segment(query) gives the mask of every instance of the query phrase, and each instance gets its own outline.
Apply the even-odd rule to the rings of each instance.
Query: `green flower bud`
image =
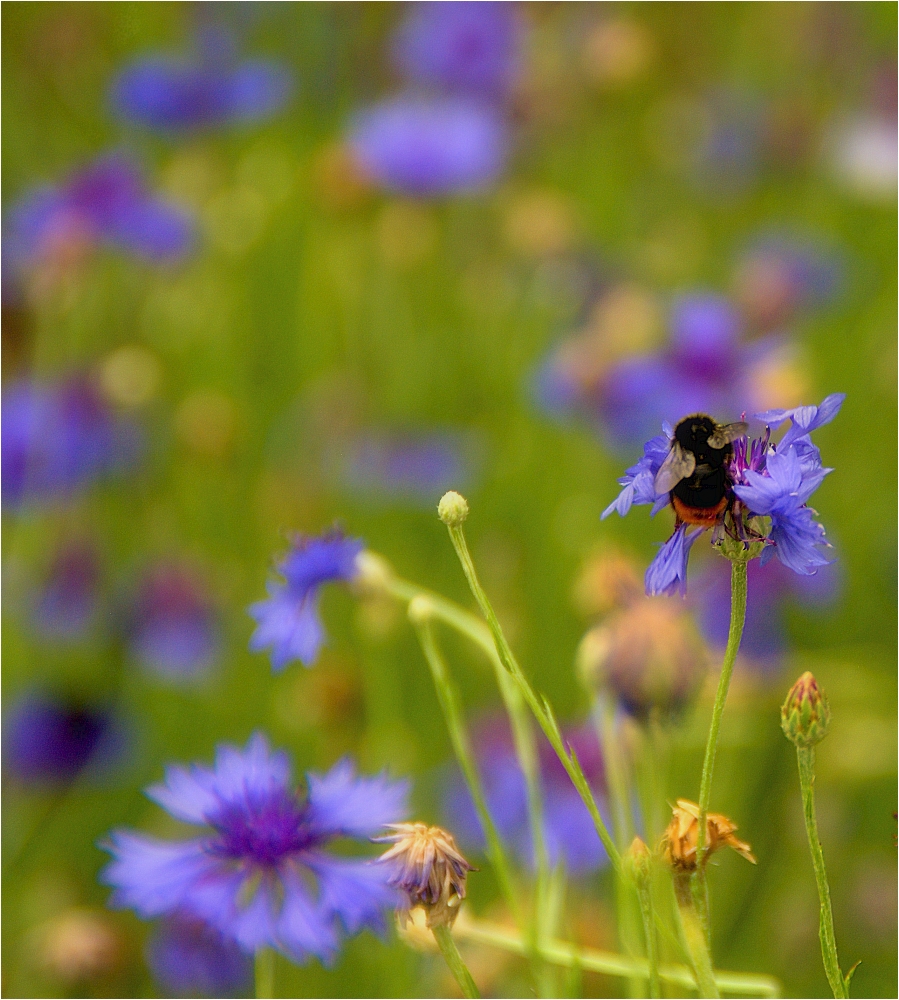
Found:
[[[644,841],[639,837],[635,837],[623,859],[626,870],[637,885],[645,884],[650,877],[652,860],[652,855]]]
[[[806,748],[814,746],[826,736],[830,721],[830,710],[826,697],[820,689],[814,676],[811,672],[806,671],[796,682],[790,690],[781,711],[781,723],[784,733],[797,747]]]
[[[459,527],[467,518],[469,511],[468,503],[462,495],[454,491],[448,491],[441,499],[438,505],[438,515],[443,523],[450,527]]]

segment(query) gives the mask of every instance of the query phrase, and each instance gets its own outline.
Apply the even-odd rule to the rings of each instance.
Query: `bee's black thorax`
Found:
[[[671,491],[673,496],[689,507],[702,508],[712,508],[720,504],[731,484],[727,475],[726,464],[732,453],[732,446],[728,443],[722,448],[709,447],[708,440],[716,431],[717,425],[711,417],[703,414],[694,414],[679,421],[674,432],[675,439],[684,451],[692,453],[696,460],[696,467],[693,474],[681,480]]]

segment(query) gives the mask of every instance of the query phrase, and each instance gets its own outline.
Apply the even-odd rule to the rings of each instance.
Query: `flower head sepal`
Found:
[[[755,558],[760,557],[766,546],[765,538],[746,543],[723,532],[723,537],[713,545],[721,556],[732,562],[746,563]],[[753,529],[764,529],[758,523],[759,519],[753,519]]]
[[[806,671],[795,683],[789,692],[781,710],[781,724],[784,734],[799,748],[813,747],[827,736],[831,716],[829,705],[826,697],[820,689],[812,672]]]

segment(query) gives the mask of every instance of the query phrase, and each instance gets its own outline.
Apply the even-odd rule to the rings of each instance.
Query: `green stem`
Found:
[[[645,938],[647,962],[649,971],[649,995],[652,1000],[661,996],[659,977],[657,941],[655,930],[655,917],[651,889],[650,878],[637,879],[637,890],[639,898]]]
[[[450,677],[444,660],[438,648],[429,619],[425,614],[410,615],[415,626],[422,649],[429,666],[437,694],[457,760],[465,778],[481,824],[484,830],[488,856],[496,871],[503,893],[519,927],[523,926],[523,915],[509,860],[486,803],[486,798],[474,755],[457,688]]]
[[[693,896],[706,937],[710,941],[706,876],[707,841],[707,817],[710,801],[712,780],[721,721],[745,622],[747,594],[747,564],[745,560],[734,559],[731,564],[731,614],[728,638],[711,720],[702,771],[700,790],[697,847],[697,866],[692,876]]]
[[[818,834],[814,794],[815,746],[805,748],[797,746],[797,756],[806,828],[817,885],[820,904],[820,915],[819,932],[824,968],[834,997],[839,999],[849,997],[847,984],[841,972],[838,960],[829,887],[822,849]]]
[[[546,699],[537,696],[521,669],[507,641],[490,602],[479,581],[461,526],[448,526],[448,531],[470,588],[489,627],[498,656],[503,666],[518,684],[526,701],[588,809],[599,836],[616,871],[621,867],[620,855],[605,825],[588,782],[573,751],[567,749],[551,709]]]
[[[674,886],[685,942],[694,970],[700,998],[716,998],[720,996],[715,978],[705,929],[696,905],[690,883],[690,876],[685,873],[674,873]]]
[[[255,954],[255,995],[258,1000],[271,1000],[274,996],[275,962],[275,950],[263,947],[257,950]]]
[[[647,978],[651,972],[646,960],[579,946],[564,941],[552,940],[541,945],[541,956],[546,960],[567,968],[577,968],[619,978],[625,978],[637,975]],[[459,919],[455,929],[455,937],[493,946],[517,954],[526,954],[526,945],[519,935],[499,925],[472,919]],[[780,994],[780,983],[773,976],[718,971],[713,978],[720,990],[740,996],[748,995],[777,998]],[[658,970],[660,979],[686,988],[695,988],[695,975],[687,966],[672,964],[660,964]]]
[[[474,981],[458,950],[449,928],[445,926],[433,927],[432,932],[443,956],[465,997],[470,998],[479,998],[480,994]]]

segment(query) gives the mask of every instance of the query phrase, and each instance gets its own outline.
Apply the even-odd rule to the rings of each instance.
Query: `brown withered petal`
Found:
[[[377,861],[391,867],[388,883],[405,891],[409,909],[420,906],[426,911],[428,927],[451,926],[458,914],[460,905],[466,894],[467,872],[474,869],[459,851],[451,834],[438,827],[429,827],[423,823],[397,823],[386,827],[395,832],[373,840],[393,844]],[[405,922],[405,916],[401,911],[401,921]]]
[[[700,810],[697,804],[685,799],[679,799],[672,811],[673,815],[662,841],[665,860],[675,871],[693,871],[697,866],[698,822]],[[730,819],[720,814],[708,813],[706,819],[706,841],[708,849],[707,857],[723,846],[729,846],[751,863],[757,863],[749,845],[734,836],[737,826]]]

